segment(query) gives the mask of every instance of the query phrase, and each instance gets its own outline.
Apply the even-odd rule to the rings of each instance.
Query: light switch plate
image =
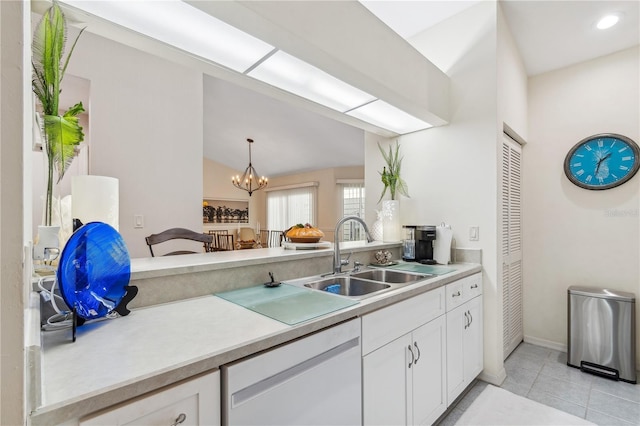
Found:
[[[469,228],[469,240],[472,241],[479,241],[479,227],[477,226],[473,226]]]
[[[135,215],[134,216],[134,228],[143,228],[144,226],[144,216],[141,214],[137,214]]]

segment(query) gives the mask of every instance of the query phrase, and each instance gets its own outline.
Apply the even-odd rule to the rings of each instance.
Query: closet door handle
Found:
[[[416,341],[415,343],[414,341],[414,345],[417,351],[417,358],[415,360],[414,364],[418,365],[417,364],[421,356],[421,354],[419,348]]]
[[[408,349],[411,354],[411,360],[409,363],[408,368],[411,368],[413,364],[415,364],[417,361],[413,352],[412,347],[411,345],[408,345]]]

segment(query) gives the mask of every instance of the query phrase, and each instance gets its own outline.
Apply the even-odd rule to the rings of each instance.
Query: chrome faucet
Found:
[[[360,217],[354,216],[348,216],[341,219],[336,225],[334,235],[334,250],[333,269],[333,273],[336,274],[342,273],[342,266],[346,265],[350,262],[348,260],[342,260],[341,257],[339,243],[339,232],[340,228],[344,223],[348,221],[353,220],[360,223],[364,228],[368,243],[374,241],[369,232],[368,228],[366,224]]]

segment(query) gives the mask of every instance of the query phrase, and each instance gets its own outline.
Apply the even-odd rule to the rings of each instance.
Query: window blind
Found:
[[[315,185],[295,188],[275,190],[267,191],[267,223],[268,229],[275,230],[285,230],[294,225],[300,223],[302,224],[309,223],[317,227],[316,219],[317,189]]]
[[[360,182],[354,183],[344,183],[340,184],[342,191],[342,212],[342,217],[349,216],[356,216],[361,218],[365,218],[365,192],[364,183]],[[341,237],[343,241],[353,241],[366,239],[363,227],[355,221],[348,221],[343,226]]]

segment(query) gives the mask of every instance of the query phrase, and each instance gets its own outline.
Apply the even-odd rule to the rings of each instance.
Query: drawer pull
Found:
[[[469,288],[474,289],[478,288],[478,284],[474,284]]]
[[[184,413],[180,413],[171,426],[176,426],[181,424],[184,423],[187,417]]]
[[[417,356],[414,363],[415,364],[417,365],[418,360],[419,361],[421,354],[419,348],[416,341],[415,343],[414,341],[414,345],[417,351]]]
[[[459,290],[455,293],[452,293],[452,297],[456,297],[461,295],[460,291]]]

